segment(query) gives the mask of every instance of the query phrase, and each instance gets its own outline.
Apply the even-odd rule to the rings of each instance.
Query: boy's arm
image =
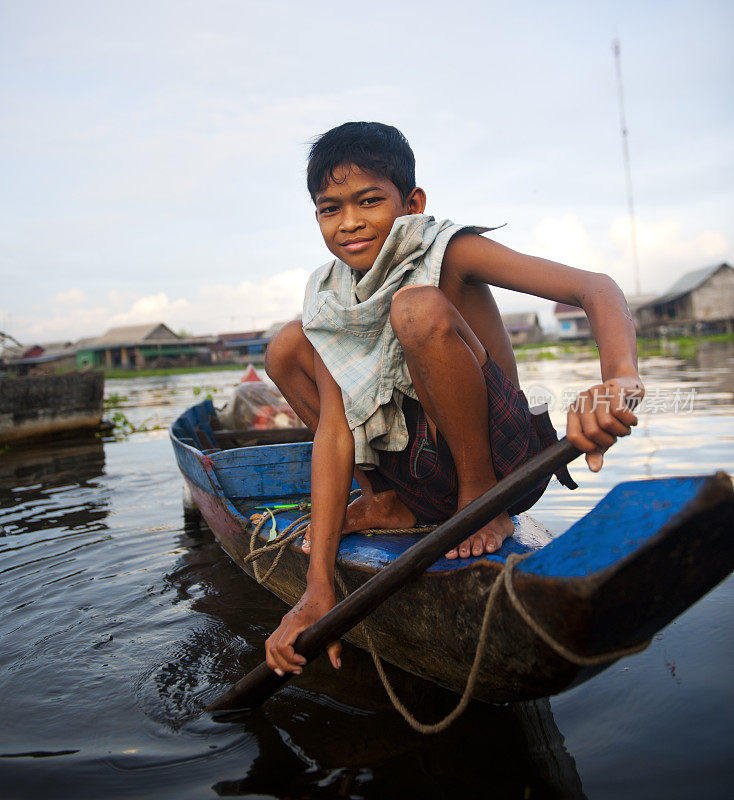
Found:
[[[319,355],[314,353],[314,372],[319,393],[320,411],[318,426],[314,436],[311,471],[312,487],[311,548],[306,590],[300,600],[289,613],[285,615],[278,628],[268,639],[265,646],[267,664],[279,674],[289,671],[299,673],[306,659],[294,652],[293,644],[299,634],[329,611],[336,603],[334,587],[334,567],[354,470],[354,439],[346,418],[340,389],[324,365]],[[334,642],[327,649],[334,668],[340,667],[340,643]]]
[[[587,315],[599,350],[603,382],[582,393],[569,410],[567,432],[570,441],[587,454],[587,461],[592,470],[596,471],[602,467],[602,453],[616,441],[616,437],[627,435],[638,420],[628,407],[637,405],[644,395],[644,388],[637,369],[636,332],[623,294],[614,281],[606,275],[572,268],[546,259],[521,254],[476,234],[460,234],[452,238],[447,248],[442,269],[442,281],[463,283],[480,282],[542,297],[582,308]]]

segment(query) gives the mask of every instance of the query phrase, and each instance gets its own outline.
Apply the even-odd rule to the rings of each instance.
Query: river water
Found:
[[[203,704],[261,660],[263,642],[285,611],[283,604],[240,572],[219,549],[208,530],[183,520],[180,480],[165,428],[103,441],[11,450],[0,456],[0,693],[4,715],[0,736],[0,798],[205,798],[223,796],[298,798],[449,798],[456,797],[721,798],[731,796],[734,748],[732,663],[734,659],[734,583],[727,579],[655,637],[647,651],[618,662],[590,682],[533,707],[474,704],[452,728],[436,737],[415,735],[392,709],[368,656],[346,645],[340,675],[320,659],[260,710],[236,721],[218,722],[199,711]],[[532,513],[552,531],[561,533],[620,480],[734,470],[734,347],[708,345],[694,359],[654,358],[641,364],[649,399],[636,432],[609,452],[604,470],[593,476],[578,461],[571,469],[582,487],[573,493],[553,484]],[[223,372],[108,382],[106,390],[134,425],[164,426],[208,392],[219,406],[239,374]],[[561,428],[565,395],[597,380],[597,364],[579,358],[521,363],[521,380],[533,398],[551,400],[553,421]],[[391,668],[395,688],[419,719],[435,720],[456,704],[457,696]]]

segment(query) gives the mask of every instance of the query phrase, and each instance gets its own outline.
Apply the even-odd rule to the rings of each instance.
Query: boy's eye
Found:
[[[338,210],[338,207],[334,206],[327,206],[320,209],[319,210],[319,214],[321,215],[333,213]]]
[[[372,197],[367,197],[362,200],[362,204],[365,205],[371,205],[376,203],[380,201],[382,198],[378,196],[370,196]]]

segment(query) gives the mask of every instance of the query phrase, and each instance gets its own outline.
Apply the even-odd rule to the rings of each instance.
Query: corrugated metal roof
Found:
[[[685,274],[674,283],[666,293],[643,305],[639,308],[645,308],[671,302],[696,289],[715,273],[724,268],[733,269],[728,263],[721,263],[712,266],[706,267],[689,272]]]
[[[24,353],[28,351],[30,347],[26,345],[16,345],[6,344],[0,351],[0,357],[7,359],[21,358]]]
[[[536,312],[519,312],[515,313],[510,313],[501,315],[502,321],[506,329],[510,331],[528,330],[539,326],[538,316]]]
[[[252,331],[228,333],[219,334],[218,337],[221,341],[229,343],[231,342],[244,341],[252,339],[258,339],[262,338],[265,332],[264,330],[256,330]]]
[[[627,295],[626,298],[629,310],[633,312],[642,306],[647,304],[656,298],[656,294],[647,294],[633,295]]]
[[[181,339],[162,322],[138,325],[117,327],[111,328],[101,336],[88,344],[88,348],[127,346],[143,343],[150,343],[180,341]],[[157,332],[162,335],[155,335]]]
[[[68,341],[64,342],[57,342],[43,343],[39,345],[43,350],[43,356],[68,356],[73,355],[76,351],[76,344]]]
[[[76,350],[82,350],[90,348],[93,344],[100,337],[85,337],[78,340],[74,343]]]
[[[55,352],[51,354],[47,354],[31,357],[26,357],[9,360],[9,364],[13,366],[27,365],[42,364],[60,360],[64,357]]]

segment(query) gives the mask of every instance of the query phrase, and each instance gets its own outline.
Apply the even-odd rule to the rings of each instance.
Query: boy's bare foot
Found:
[[[467,539],[457,548],[453,549],[446,554],[447,559],[464,558],[495,552],[501,547],[504,540],[514,533],[514,524],[506,512],[500,515]]]
[[[416,519],[412,512],[406,507],[393,490],[389,490],[378,494],[365,493],[355,499],[347,508],[344,524],[342,530],[342,535],[357,531],[375,529],[409,528],[415,526]],[[304,534],[303,549],[305,553],[310,553],[310,536],[311,530],[309,525]]]

